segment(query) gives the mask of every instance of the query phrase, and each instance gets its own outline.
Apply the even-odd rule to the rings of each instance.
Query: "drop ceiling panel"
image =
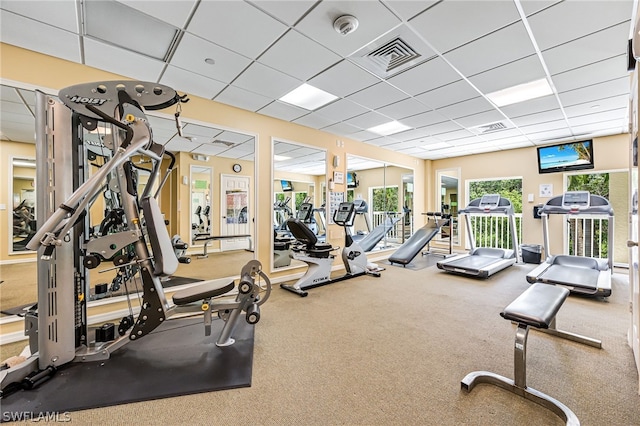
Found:
[[[344,121],[345,123],[350,124],[359,128],[365,129],[389,122],[392,120],[388,117],[373,111],[371,111]]]
[[[529,0],[521,3],[522,8],[526,16],[529,16],[542,10],[562,0]]]
[[[398,142],[409,141],[414,145],[422,142],[415,140],[423,139],[429,137],[431,133],[430,129],[426,128],[419,128],[417,129],[413,129],[391,135],[391,136],[395,138]]]
[[[253,59],[259,55],[287,30],[286,26],[250,4],[238,1],[205,1],[199,3],[198,8],[187,29],[191,33],[218,44],[231,50]]]
[[[456,81],[460,79],[460,75],[445,61],[441,58],[437,57],[392,77],[387,81],[410,95],[416,95]]]
[[[540,49],[544,50],[570,41],[619,23],[628,21],[632,15],[632,1],[593,0],[591,1],[568,1],[560,2],[528,18],[529,23]]]
[[[223,145],[217,144],[206,143],[200,145],[192,150],[191,152],[194,153],[208,155],[216,155],[220,154],[228,148]]]
[[[254,1],[248,1],[256,7],[265,11],[272,16],[288,25],[294,25],[316,2],[316,0],[303,0],[289,1],[285,0],[267,1],[256,0]]]
[[[431,135],[438,135],[444,133],[460,130],[462,127],[456,123],[452,121],[445,121],[420,128],[420,130],[427,132]]]
[[[401,101],[379,108],[377,111],[396,120],[400,120],[404,118],[416,115],[432,109],[414,98],[408,98]]]
[[[348,56],[400,24],[400,20],[391,13],[385,6],[378,2],[364,1],[339,2],[335,1],[322,1],[314,9],[297,24],[295,28],[312,39],[344,57]],[[361,23],[357,30],[347,36],[343,36],[333,29],[333,21],[343,15],[351,15],[356,17]]]
[[[176,152],[190,152],[194,149],[201,145],[201,143],[192,141],[179,137],[175,137],[165,144],[165,149],[169,151]]]
[[[469,83],[464,80],[461,80],[421,94],[415,97],[415,99],[435,109],[442,108],[446,106],[454,104],[474,98],[478,97],[479,93]]]
[[[503,140],[507,138],[518,138],[522,137],[522,132],[517,129],[507,129],[488,133],[482,135],[482,138],[487,141],[494,141]]]
[[[481,91],[485,93],[489,93],[513,86],[541,79],[547,76],[537,55],[532,55],[525,58],[509,63],[488,71],[470,77],[469,81]]]
[[[355,116],[360,115],[368,111],[368,109],[349,100],[341,99],[332,103],[317,110],[316,112],[322,116],[335,121],[343,121]]]
[[[519,19],[519,14],[513,2],[501,1],[488,2],[484,1],[447,1],[439,3],[410,21],[410,25],[426,38],[439,52],[443,53],[482,37],[503,27],[510,24]]]
[[[215,98],[216,101],[254,112],[265,106],[271,102],[271,98],[254,93],[241,88],[232,85],[228,86],[220,93]]]
[[[317,113],[313,112],[306,115],[293,120],[296,123],[305,126],[313,128],[318,129],[334,124],[336,120],[329,119]]]
[[[619,111],[615,110],[609,110],[611,111],[600,112],[591,114],[579,115],[573,116],[568,119],[571,126],[579,126],[587,124],[591,124],[601,122],[607,122],[613,120],[620,117]]]
[[[371,109],[374,109],[394,103],[407,98],[408,96],[394,87],[384,82],[381,82],[353,94],[346,98],[350,100]]]
[[[2,116],[3,123],[19,125],[20,124],[25,124],[33,127],[35,132],[35,119],[23,105],[16,104],[14,103],[2,102],[0,109]]]
[[[606,99],[602,99],[592,103],[587,103],[575,105],[565,108],[565,113],[569,118],[581,115],[596,114],[616,109],[626,109],[628,106],[628,98],[625,96],[618,96]]]
[[[542,52],[543,57],[548,67],[550,73],[553,75],[566,71],[580,68],[593,63],[617,56],[626,54],[627,43],[622,43],[619,41],[628,39],[629,31],[629,24],[623,23],[579,39]]]
[[[420,13],[431,7],[439,1],[437,0],[425,0],[419,1],[411,0],[407,1],[403,0],[384,0],[383,3],[401,18],[406,21],[411,19]]]
[[[302,82],[290,76],[259,63],[255,62],[232,83],[236,86],[249,91],[254,92],[273,99],[278,99],[290,91],[299,86]]]
[[[118,1],[138,10],[146,14],[167,22],[179,28],[184,28],[188,18],[197,2],[196,0],[147,0],[143,1],[137,0],[118,0]]]
[[[463,46],[444,55],[447,60],[465,75],[470,76],[529,56],[535,53],[534,48],[523,24],[518,22]]]
[[[314,41],[291,29],[274,45],[269,48],[259,59],[260,62],[266,65],[302,80],[306,80],[315,75],[321,70],[328,68],[339,61],[342,58]]]
[[[6,139],[17,142],[31,143],[35,143],[35,132],[32,130],[27,130],[24,125],[16,123],[7,123],[6,126],[3,122],[1,133]]]
[[[402,123],[411,127],[417,128],[443,122],[449,120],[441,114],[437,112],[433,111],[428,111],[428,112],[417,114],[413,116],[406,117],[402,119]]]
[[[189,34],[185,34],[177,48],[171,60],[170,64],[176,67],[184,69],[222,82],[229,83],[244,69],[252,62],[247,58],[230,51],[215,44]],[[205,62],[205,59],[212,59],[216,62],[212,65]]]
[[[359,132],[361,129],[346,123],[338,123],[331,125],[324,128],[322,130],[339,135],[348,136],[351,134]]]
[[[32,0],[27,1],[23,0],[3,0],[0,6],[0,8],[37,21],[52,26],[71,32],[78,32],[78,26],[76,8],[77,3],[74,1],[44,1],[40,0],[36,1]],[[3,15],[2,25],[6,25],[5,15]]]
[[[553,94],[545,97],[536,98],[531,100],[505,106],[504,106],[499,109],[510,118],[526,116],[537,113],[556,109],[560,108],[557,99]]]
[[[378,83],[380,79],[347,60],[343,60],[310,80],[308,83],[313,86],[335,95],[343,97],[351,94],[374,84]]]
[[[574,89],[599,83],[608,80],[620,78],[628,78],[627,63],[627,55],[619,55],[612,58],[593,63],[580,68],[557,74],[552,77],[555,86],[559,93],[565,92]]]
[[[527,133],[531,133],[533,134],[545,131],[561,129],[568,129],[567,121],[563,119],[559,120],[551,121],[543,123],[537,123],[532,125],[526,126],[521,126],[520,128],[523,132]]]
[[[565,119],[561,109],[557,109],[531,114],[529,114],[514,118],[511,118],[511,121],[517,126],[524,126],[533,124],[538,123],[542,123],[556,120]]]
[[[375,134],[375,133],[364,130],[358,132],[351,135],[350,134],[350,138],[361,141],[365,141],[379,137],[379,135]]]
[[[621,78],[573,90],[559,94],[560,100],[565,107],[590,102],[601,103],[597,100],[620,96],[625,97],[628,103],[628,95],[630,82],[628,77],[623,77]]]
[[[215,138],[223,132],[223,130],[217,128],[189,123],[183,123],[183,135],[194,138],[201,143],[214,140]]]
[[[476,97],[478,98],[471,99],[438,109],[437,111],[444,116],[453,119],[475,114],[476,113],[494,110],[494,108],[488,101],[481,97]]]
[[[85,37],[84,40],[85,64],[96,68],[105,70],[122,76],[140,80],[156,82],[162,71],[165,65],[164,62],[117,47],[110,45]]]
[[[508,122],[501,113],[494,109],[477,114],[467,116],[456,119],[459,124],[465,127],[470,128],[497,122],[504,122],[505,126],[509,126]]]
[[[466,138],[470,138],[474,137],[473,133],[472,133],[465,129],[459,129],[461,130],[452,131],[444,133],[438,133],[437,136],[440,139],[446,142],[452,143],[453,141]]]
[[[287,121],[291,121],[303,116],[307,114],[309,111],[305,109],[301,108],[279,101],[274,101],[268,105],[258,111],[258,113],[270,116],[281,119]]]
[[[0,10],[0,38],[3,43],[15,45],[37,52],[75,62],[81,62],[79,37],[73,33],[20,16],[4,10]]]
[[[160,83],[168,85],[176,90],[207,99],[211,99],[217,95],[226,85],[226,84],[173,66],[169,65],[161,78]]]

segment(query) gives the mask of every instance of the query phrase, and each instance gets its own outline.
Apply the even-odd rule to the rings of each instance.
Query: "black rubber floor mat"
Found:
[[[205,392],[251,386],[254,337],[254,326],[240,320],[234,333],[235,344],[225,347],[216,347],[215,342],[224,324],[221,319],[213,321],[211,336],[204,336],[204,327],[200,318],[169,320],[152,333],[138,341],[131,342],[113,353],[109,360],[81,363],[71,363],[59,369],[52,378],[35,389],[19,391],[3,398],[1,402],[3,414],[26,412],[34,413],[65,412]]]

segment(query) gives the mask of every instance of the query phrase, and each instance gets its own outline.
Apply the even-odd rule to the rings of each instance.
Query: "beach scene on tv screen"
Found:
[[[565,167],[569,166],[591,164],[591,159],[588,142],[583,143],[579,143],[562,145],[540,148],[539,157],[540,155],[540,168],[544,170],[545,169],[557,167]]]

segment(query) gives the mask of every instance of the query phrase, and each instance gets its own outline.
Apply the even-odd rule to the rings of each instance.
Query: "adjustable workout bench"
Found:
[[[249,242],[249,247],[248,251],[253,251],[252,244],[251,235],[247,234],[235,235],[223,235],[215,236],[207,234],[196,234],[196,235],[193,241],[204,241],[203,253],[197,255],[198,258],[208,258],[208,246],[209,242],[216,240],[221,240],[243,238],[247,238]]]
[[[461,387],[469,392],[479,383],[493,384],[517,394],[550,410],[563,419],[567,425],[579,425],[580,423],[576,415],[566,406],[559,401],[526,385],[526,344],[529,327],[533,327],[557,336],[588,345],[601,348],[601,342],[597,340],[555,329],[555,316],[566,299],[569,293],[566,288],[544,284],[536,283],[524,292],[503,310],[500,315],[504,318],[517,323],[517,327],[514,349],[514,380],[486,371],[478,371],[467,374],[461,382]]]

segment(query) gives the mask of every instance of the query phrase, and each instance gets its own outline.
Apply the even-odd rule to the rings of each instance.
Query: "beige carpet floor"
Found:
[[[305,299],[275,287],[272,297],[262,308],[262,319],[256,326],[256,333],[252,387],[180,397],[71,413],[72,424],[269,425],[560,425],[562,420],[542,407],[496,387],[481,384],[470,393],[460,390],[460,379],[473,370],[487,370],[513,378],[513,345],[516,327],[499,316],[499,311],[528,287],[524,276],[534,265],[516,265],[483,281],[448,274],[431,267],[417,271],[389,266],[380,278],[362,277],[311,290]],[[532,331],[528,338],[527,385],[554,397],[572,409],[584,425],[640,425],[640,397],[638,393],[638,376],[626,337],[629,324],[627,276],[614,273],[612,297],[602,301],[570,296],[557,316],[558,328],[600,339],[604,342],[601,350]]]

